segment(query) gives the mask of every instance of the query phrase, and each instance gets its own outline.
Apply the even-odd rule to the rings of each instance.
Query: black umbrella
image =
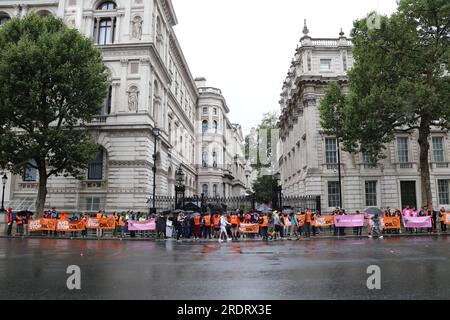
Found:
[[[372,215],[383,215],[383,211],[380,209],[376,207],[370,207],[366,208],[365,212]]]
[[[34,215],[34,213],[30,211],[26,210],[23,210],[18,212],[15,214],[21,216]]]

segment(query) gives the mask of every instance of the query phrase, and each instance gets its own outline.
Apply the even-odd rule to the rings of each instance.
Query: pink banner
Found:
[[[128,230],[131,231],[152,231],[156,230],[156,224],[155,219],[149,219],[151,220],[141,221],[128,220]]]
[[[360,227],[364,226],[364,214],[359,214],[361,215],[338,215],[334,216],[335,226],[338,227]]]
[[[431,228],[432,226],[431,216],[424,216],[422,217],[404,217],[403,219],[403,223],[404,227],[409,228]]]

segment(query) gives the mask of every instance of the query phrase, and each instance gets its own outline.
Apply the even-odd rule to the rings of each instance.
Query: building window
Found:
[[[325,140],[326,160],[326,164],[331,167],[334,168],[337,163],[338,163],[337,154],[337,139],[335,138],[326,138]]]
[[[101,115],[108,115],[111,113],[112,99],[112,86],[110,86],[108,90],[108,92],[103,104],[102,108]]]
[[[218,187],[215,183],[213,186],[213,195],[214,197],[218,197]]]
[[[206,134],[208,130],[208,121],[204,120],[202,123],[202,134]]]
[[[112,10],[116,9],[116,4],[112,1],[106,1],[102,3],[97,7],[97,10],[103,10],[107,11],[108,10]]]
[[[103,197],[95,196],[87,196],[80,200],[82,206],[84,207],[86,211],[98,211],[103,208],[105,203],[105,199]]]
[[[116,17],[100,17],[94,19],[94,33],[93,35],[94,39],[94,43],[100,45],[104,45],[114,43],[115,32],[116,28]],[[111,1],[107,1],[100,4],[97,8],[97,10],[104,11],[108,11],[116,9],[116,4]]]
[[[320,71],[331,71],[331,61],[333,60],[329,59],[320,59]]]
[[[340,197],[339,186],[339,182],[334,181],[330,181],[329,183],[328,181],[328,206],[332,208],[335,208],[340,207],[340,203],[339,199]]]
[[[217,115],[217,108],[214,108],[213,111],[213,113],[216,117]]]
[[[400,137],[398,138],[397,138],[398,158],[400,163],[407,163],[409,162],[408,145],[408,138],[406,137]]]
[[[208,195],[208,186],[207,184],[203,184],[202,187],[202,192],[206,198]]]
[[[432,137],[433,155],[434,161],[437,162],[443,162],[445,161],[444,150],[444,141],[443,137]]]
[[[205,151],[203,151],[202,154],[202,167],[206,168],[207,167],[208,159],[208,153]]]
[[[438,180],[438,187],[439,201],[440,205],[450,205],[450,201],[449,186],[450,180]]]
[[[377,181],[366,181],[365,184],[365,190],[366,206],[377,206]]]
[[[103,178],[103,151],[100,150],[97,154],[95,159],[89,164],[88,169],[88,180],[102,180]]]
[[[208,115],[208,108],[207,107],[203,107],[202,110],[203,115]]]
[[[0,15],[0,26],[6,24],[10,19],[10,17],[5,15]]]
[[[215,133],[219,132],[218,131],[218,125],[217,121],[214,120],[213,123],[213,128]]]
[[[25,170],[23,176],[23,181],[28,182],[33,182],[37,181],[37,164],[35,160],[34,159],[28,162],[25,168]]]

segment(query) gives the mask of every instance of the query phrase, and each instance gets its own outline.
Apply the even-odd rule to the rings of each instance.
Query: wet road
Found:
[[[264,299],[450,299],[450,240],[449,236],[435,237],[393,238],[380,240],[360,239],[274,242],[267,244],[257,242],[233,243],[178,244],[172,241],[157,242],[94,241],[33,239],[0,239],[0,299],[180,299],[184,300],[203,299]],[[81,269],[81,290],[69,291],[66,286],[68,265],[78,265]],[[381,290],[368,290],[366,284],[368,276],[366,272],[369,265],[378,265],[381,269]]]

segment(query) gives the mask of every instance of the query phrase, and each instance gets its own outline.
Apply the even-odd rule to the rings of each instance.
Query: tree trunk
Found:
[[[41,161],[38,161],[39,180],[39,184],[38,195],[36,201],[36,214],[42,214],[44,210],[45,206],[46,199],[47,193],[47,172],[46,167],[45,160]]]
[[[430,148],[430,144],[428,139],[430,135],[430,126],[431,122],[429,116],[423,116],[421,120],[419,131],[419,137],[418,141],[420,148],[420,162],[421,184],[422,202],[422,206],[427,206],[428,209],[433,209],[431,188],[430,179],[430,169],[428,157]]]

